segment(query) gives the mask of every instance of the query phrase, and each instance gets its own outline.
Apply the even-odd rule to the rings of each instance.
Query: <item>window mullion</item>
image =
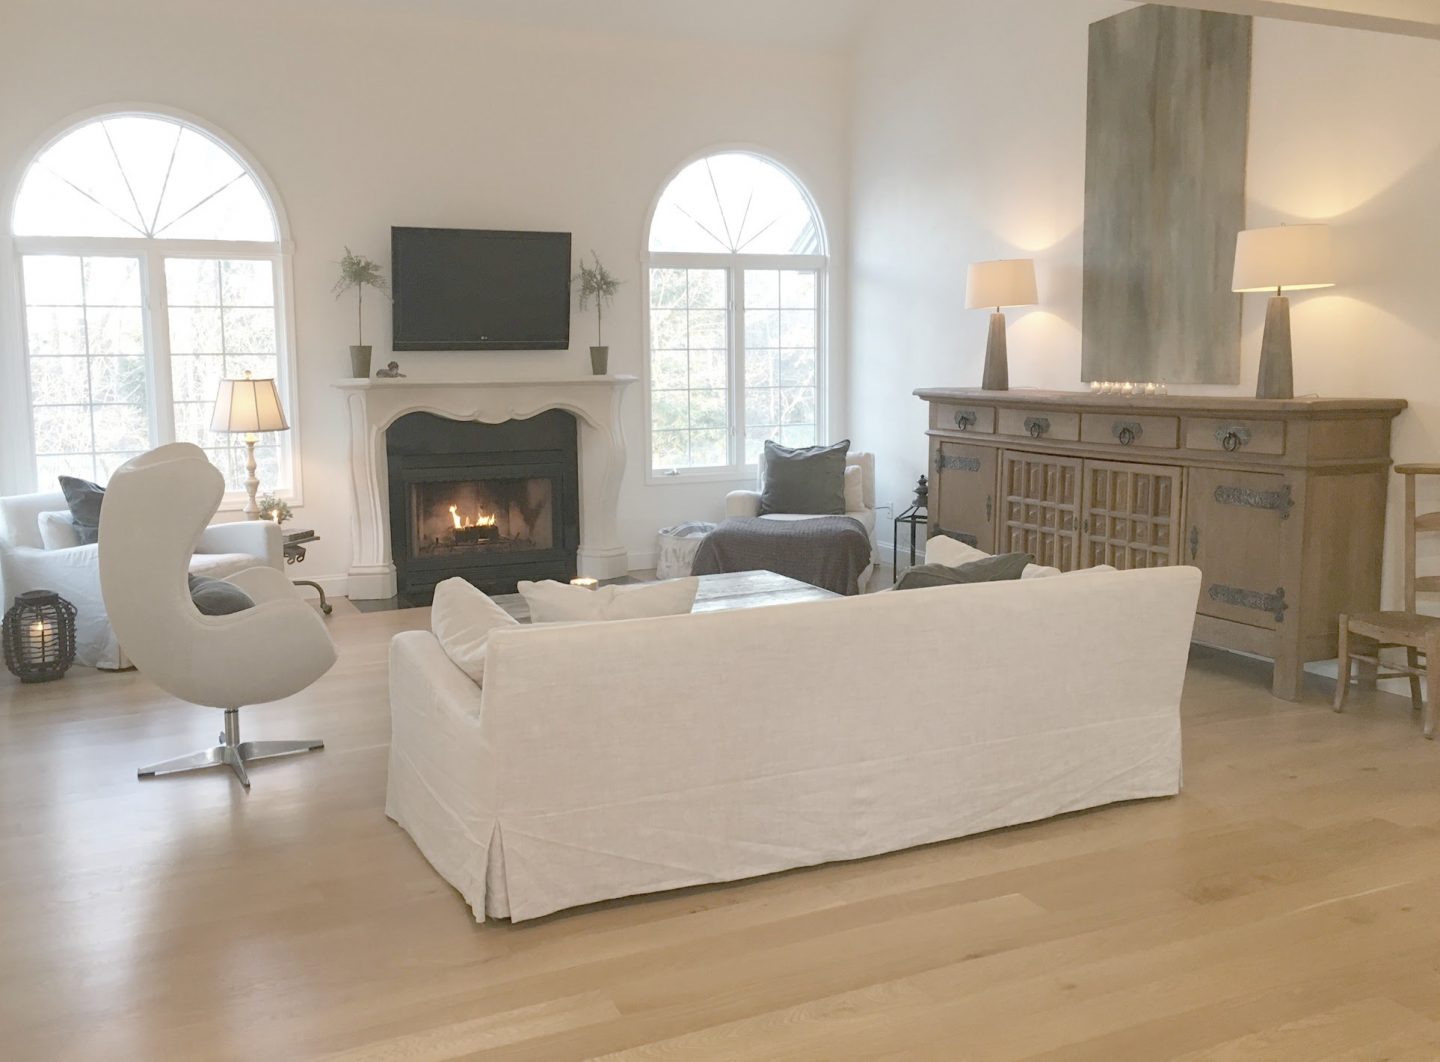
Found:
[[[744,329],[744,267],[739,261],[732,261],[729,271],[731,278],[730,333],[730,439],[729,462],[732,468],[741,470],[745,467],[744,452],[745,426],[744,377],[745,346]]]
[[[146,343],[149,360],[151,432],[152,446],[175,441],[175,428],[171,357],[168,321],[168,298],[164,268],[164,254],[148,248],[143,255],[145,283],[144,291]]]

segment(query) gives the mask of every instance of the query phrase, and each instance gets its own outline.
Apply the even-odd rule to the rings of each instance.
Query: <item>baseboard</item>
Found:
[[[658,552],[654,551],[646,552],[631,552],[627,554],[627,566],[630,571],[636,571],[651,570],[655,568],[658,561]]]
[[[890,564],[894,557],[901,569],[909,566],[909,547],[908,542],[901,542],[898,557],[894,549],[894,543],[881,540],[877,544],[882,564]],[[922,543],[917,543],[914,565],[925,564],[925,551]]]

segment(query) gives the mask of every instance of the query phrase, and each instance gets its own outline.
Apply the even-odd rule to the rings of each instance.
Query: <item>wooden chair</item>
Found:
[[[1440,592],[1440,576],[1416,576],[1416,533],[1440,531],[1440,512],[1416,514],[1416,477],[1440,475],[1440,464],[1409,464],[1396,466],[1396,472],[1405,477],[1404,510],[1405,542],[1405,611],[1381,611],[1340,616],[1338,647],[1339,668],[1333,710],[1342,712],[1349,689],[1352,659],[1362,661],[1377,667],[1390,669],[1378,677],[1390,678],[1403,675],[1409,677],[1412,708],[1418,712],[1422,710],[1421,677],[1425,678],[1423,731],[1426,738],[1434,739],[1437,701],[1440,697],[1440,617],[1423,616],[1416,611],[1416,592]],[[1382,663],[1379,653],[1385,648],[1406,647],[1406,665]],[[1373,654],[1351,652],[1349,643],[1352,635],[1374,645]]]

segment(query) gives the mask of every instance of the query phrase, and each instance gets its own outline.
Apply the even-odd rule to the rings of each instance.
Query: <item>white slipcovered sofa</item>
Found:
[[[386,809],[476,914],[525,920],[589,902],[868,856],[1125,800],[1176,794],[1181,782],[1180,703],[1200,572],[1175,567],[1127,572],[1094,572],[651,619],[499,629],[491,633],[482,688],[454,665],[428,630],[398,634],[389,650],[392,729]],[[836,646],[863,645],[865,652],[836,652]]]
[[[0,597],[7,606],[16,594],[35,589],[50,589],[76,606],[76,662],[97,668],[118,669],[131,666],[109,622],[101,592],[97,544],[80,545],[62,492],[46,492],[0,498]],[[267,566],[284,571],[283,544],[279,526],[269,521],[248,521],[212,525],[202,533],[189,566],[190,573],[222,578],[256,566]],[[156,520],[166,520],[166,514],[157,511]],[[42,534],[42,520],[49,546]]]
[[[846,455],[846,466],[856,465],[860,468],[863,504],[857,508],[851,508],[844,514],[856,519],[865,527],[871,542],[871,568],[866,570],[860,581],[863,588],[872,568],[879,560],[876,523],[876,497],[875,458],[873,453],[852,451]],[[765,461],[763,451],[759,461],[756,490],[740,490],[729,492],[726,499],[726,517],[759,517],[765,472]],[[814,519],[812,514],[778,514],[765,514],[765,519],[780,520]]]

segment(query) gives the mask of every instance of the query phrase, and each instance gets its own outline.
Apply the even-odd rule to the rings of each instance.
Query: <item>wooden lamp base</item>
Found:
[[[1006,320],[1003,312],[998,311],[991,315],[982,380],[982,389],[987,390],[1004,391],[1008,390],[1008,369],[1006,327]]]
[[[1289,299],[1281,294],[1269,298],[1257,379],[1256,397],[1263,399],[1288,399],[1294,397],[1290,313]]]

